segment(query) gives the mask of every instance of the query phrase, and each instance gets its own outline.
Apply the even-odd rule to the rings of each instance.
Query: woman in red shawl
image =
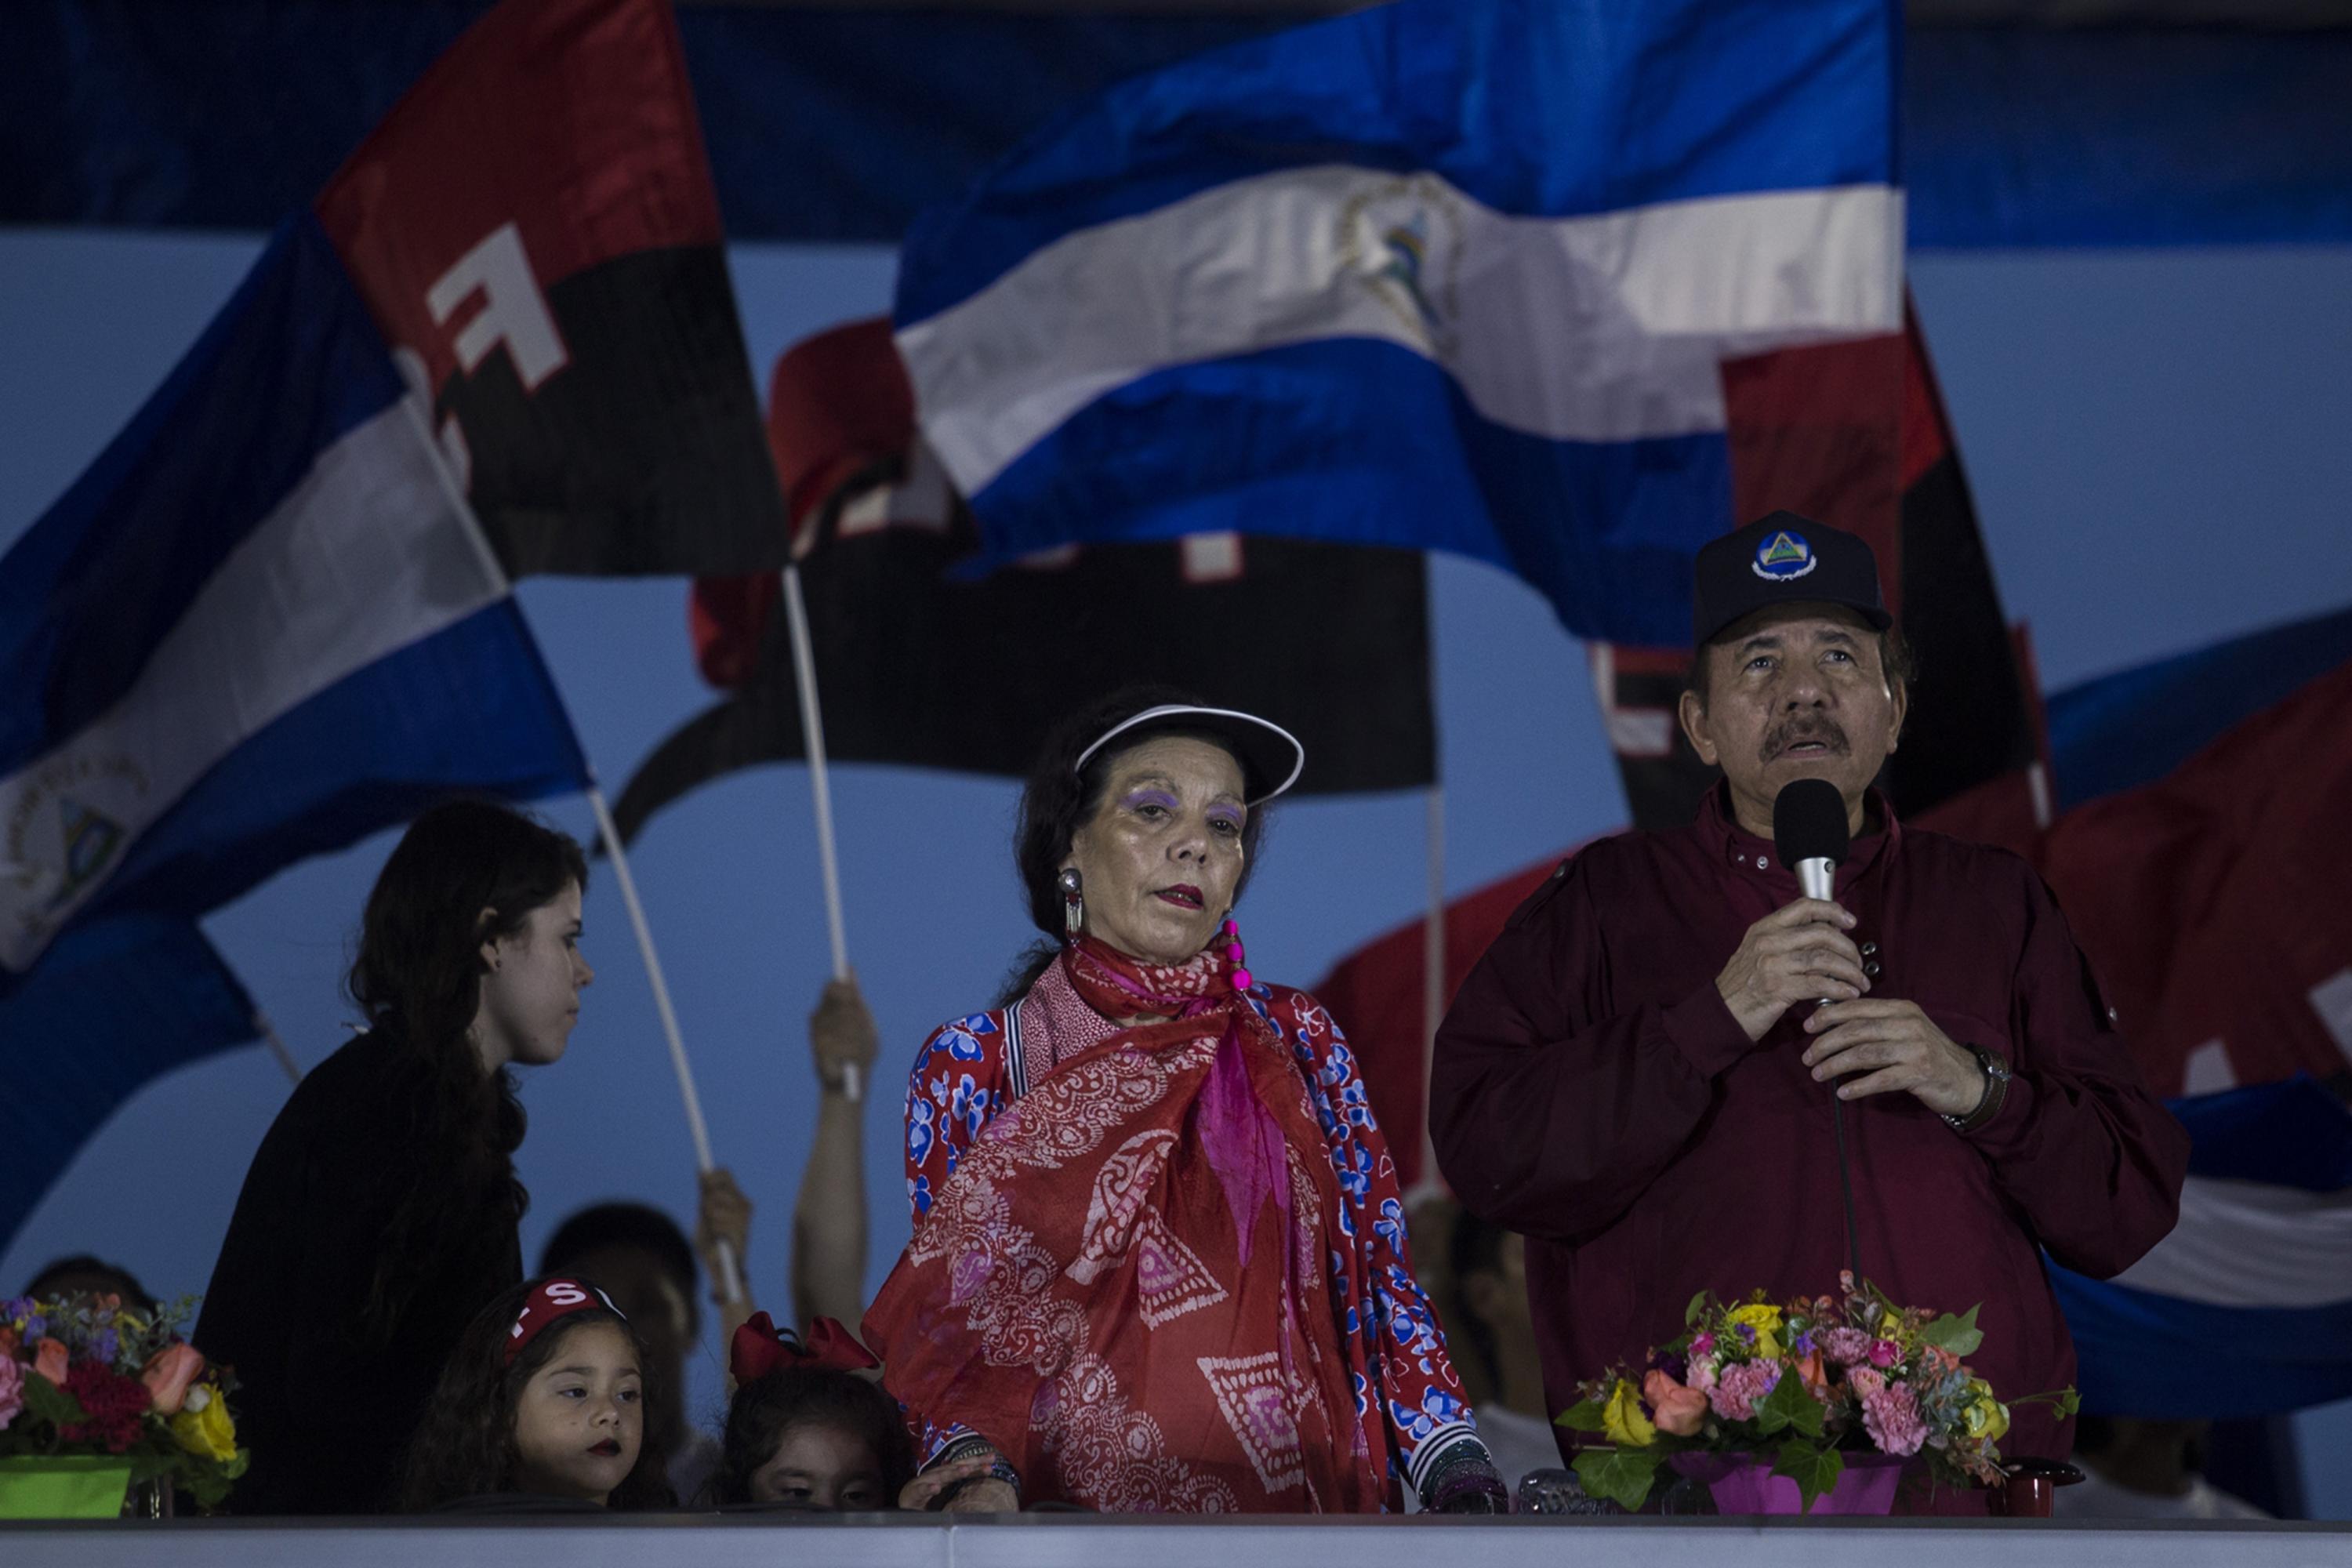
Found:
[[[1293,737],[1266,721],[1134,690],[1063,725],[1024,793],[1016,853],[1034,921],[1050,935],[1001,1008],[945,1026],[929,1039],[914,1069],[907,1110],[913,1240],[864,1322],[890,1389],[915,1421],[926,1466],[987,1456],[995,1462],[948,1505],[971,1510],[1058,1500],[1108,1511],[1370,1511],[1398,1509],[1409,1486],[1427,1509],[1494,1512],[1507,1504],[1409,1259],[1396,1173],[1341,1033],[1311,995],[1253,979],[1230,915],[1262,828],[1262,806],[1297,779],[1304,756]]]

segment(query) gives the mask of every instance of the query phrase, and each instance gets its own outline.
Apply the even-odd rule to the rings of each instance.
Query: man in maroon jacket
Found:
[[[2188,1136],[2145,1089],[2060,911],[2035,872],[2013,854],[1900,826],[1873,783],[1904,724],[1907,656],[1885,610],[1870,547],[1856,537],[1781,511],[1709,544],[1698,558],[1694,629],[1698,656],[1680,718],[1699,755],[1725,774],[1686,829],[1628,834],[1589,846],[1525,903],[1465,983],[1437,1037],[1430,1121],[1439,1163],[1466,1209],[1528,1236],[1528,1279],[1550,1405],[1570,1405],[1575,1384],[1678,1334],[1694,1293],[1789,1299],[1834,1292],[1848,1251],[1831,1098],[1843,1101],[1860,1267],[1897,1301],[1958,1312],[1980,1301],[1984,1344],[1969,1362],[2007,1399],[2070,1384],[2074,1354],[2040,1254],[2095,1278],[2120,1272],[2170,1230],[2185,1167]],[[1805,900],[1773,852],[1773,805],[1782,785],[1811,776],[1837,785],[1854,841],[1826,900]],[[2018,1408],[2005,1454],[2063,1457],[2072,1433],[2042,1405]]]

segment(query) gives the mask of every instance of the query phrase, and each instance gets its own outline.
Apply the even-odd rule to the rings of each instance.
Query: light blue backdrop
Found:
[[[2011,614],[2029,619],[2052,687],[2352,601],[2352,550],[2342,464],[2352,417],[2352,249],[2255,252],[1917,258],[1912,276]],[[770,767],[722,780],[654,821],[634,859],[699,1077],[714,1143],[759,1205],[750,1266],[761,1299],[783,1305],[792,1201],[814,1113],[803,1021],[827,965],[804,773]],[[908,1231],[896,1149],[898,1075],[929,1026],[985,1003],[1024,936],[1006,849],[1014,790],[1001,781],[848,766],[835,780],[851,950],[884,1033],[886,1059],[868,1111],[867,1194],[877,1221],[868,1283],[878,1284]],[[0,548],[52,501],[152,389],[243,274],[255,239],[0,232]],[[1440,558],[1431,574],[1452,889],[1465,890],[1623,820],[1581,653],[1531,591],[1486,567]],[[287,1092],[280,1072],[258,1047],[205,1062],[149,1087],[91,1142],[0,1259],[0,1287],[15,1287],[51,1256],[88,1248],[121,1260],[163,1293],[201,1290],[251,1152]],[[609,874],[589,896],[587,952],[601,973],[564,1062],[527,1077],[528,1253],[574,1207],[608,1194],[640,1195],[691,1217],[693,1159],[647,991]],[[1419,912],[1425,872],[1418,795],[1299,804],[1280,813],[1244,920],[1256,968],[1306,984],[1352,947]],[[690,668],[681,582],[532,579],[520,595],[610,792],[667,730],[709,700]],[[346,1038],[338,976],[387,837],[294,868],[206,921],[210,932],[306,1067]],[[732,257],[751,358],[761,378],[780,350],[815,329],[887,308],[893,259],[882,249],[737,246]],[[2352,1518],[2352,1405],[2305,1417],[2305,1467],[2316,1511]],[[37,1084],[41,1042],[0,1041],[0,1093]],[[715,1344],[697,1367],[697,1410],[719,1398]],[[562,799],[549,814],[584,838],[585,804]]]

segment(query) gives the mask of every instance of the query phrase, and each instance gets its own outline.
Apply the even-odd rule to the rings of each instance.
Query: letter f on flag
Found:
[[[84,1137],[148,1077],[257,1035],[251,1005],[193,922],[298,858],[345,846],[461,789],[524,799],[587,786],[583,753],[500,570],[467,510],[383,341],[313,216],[284,225],[227,306],[122,434],[0,561],[0,1041],[73,1069],[16,1077],[16,1092],[0,1099],[0,1243],[5,1243]]]

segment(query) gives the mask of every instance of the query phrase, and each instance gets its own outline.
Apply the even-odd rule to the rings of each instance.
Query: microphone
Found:
[[[1849,852],[1851,839],[1846,805],[1837,786],[1823,778],[1809,777],[1794,780],[1781,789],[1773,804],[1775,851],[1781,866],[1795,872],[1802,893],[1809,899],[1831,900],[1834,871]],[[1863,1280],[1850,1169],[1843,1118],[1843,1101],[1832,1095],[1832,1128],[1843,1200],[1847,1267],[1857,1281]]]
[[[1825,778],[1799,778],[1783,787],[1775,799],[1773,812],[1775,849],[1781,867],[1795,872],[1804,897],[1830,900],[1835,868],[1845,858],[1851,844],[1847,807],[1839,789]]]

